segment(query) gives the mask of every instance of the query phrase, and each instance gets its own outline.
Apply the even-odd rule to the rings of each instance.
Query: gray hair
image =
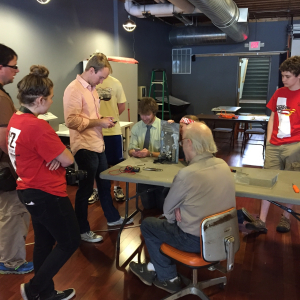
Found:
[[[185,129],[185,136],[184,138],[192,140],[192,146],[197,155],[201,154],[205,152],[211,153],[215,153],[217,152],[217,148],[213,137],[212,132],[209,127],[205,124],[201,122],[197,122],[195,123],[189,124]]]
[[[106,67],[109,69],[110,73],[112,73],[112,68],[106,56],[102,53],[95,53],[89,60],[86,66],[85,71],[87,71],[92,67],[94,68],[95,72],[96,73]]]

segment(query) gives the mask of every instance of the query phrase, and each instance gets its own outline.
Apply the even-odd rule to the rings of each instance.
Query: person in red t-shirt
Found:
[[[300,171],[300,56],[294,56],[282,62],[280,69],[284,86],[276,91],[266,106],[272,111],[268,124],[267,137],[266,153],[264,165],[264,169],[272,169],[296,171]],[[260,214],[260,218],[251,223],[246,224],[246,228],[265,233],[267,232],[266,224],[266,220],[270,205],[270,201],[262,200]],[[289,213],[284,211],[276,230],[283,233],[290,231],[290,224]],[[292,205],[286,205],[287,207],[292,208]]]
[[[38,299],[71,299],[75,294],[75,289],[68,289],[60,293],[54,289],[53,277],[65,263],[79,246],[80,240],[79,228],[74,210],[66,192],[65,168],[73,163],[74,159],[70,151],[65,147],[49,124],[45,121],[37,118],[38,115],[46,113],[53,102],[53,83],[48,77],[49,71],[45,67],[33,65],[30,69],[30,74],[24,77],[18,84],[18,98],[21,104],[20,109],[11,118],[7,128],[7,143],[9,156],[18,176],[17,183],[18,196],[31,215],[35,238],[34,252],[33,257],[35,276],[27,283],[21,285],[21,295],[25,300]]]

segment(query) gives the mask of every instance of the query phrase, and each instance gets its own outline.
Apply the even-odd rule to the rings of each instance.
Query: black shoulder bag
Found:
[[[16,180],[10,168],[11,167],[1,167],[0,165],[0,190],[6,192],[16,190],[17,184],[16,185]],[[1,159],[3,153],[1,153],[0,157],[0,161]]]

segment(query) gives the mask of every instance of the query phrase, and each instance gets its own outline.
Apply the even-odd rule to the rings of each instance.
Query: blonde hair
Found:
[[[199,118],[197,116],[193,115],[185,115],[184,118],[187,118],[192,120],[196,122],[199,122]]]

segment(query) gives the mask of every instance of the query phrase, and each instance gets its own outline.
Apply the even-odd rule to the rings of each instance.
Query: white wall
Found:
[[[109,61],[113,71],[111,75],[120,81],[123,87],[124,92],[127,100],[126,105],[125,111],[120,115],[120,121],[130,121],[136,123],[137,121],[137,107],[138,91],[137,87],[138,81],[138,64],[132,64],[117,62]],[[86,69],[87,61],[88,60],[84,60],[82,66],[82,70]],[[129,116],[128,113],[128,108],[129,110]]]
[[[299,56],[300,54],[300,39],[293,39],[292,42],[291,52],[291,56],[295,56],[295,55]]]
[[[240,76],[239,81],[240,79],[239,88],[240,88],[239,95],[239,99],[243,98],[242,97],[244,84],[247,68],[248,60],[248,58],[242,58],[240,61],[241,65],[240,63]]]
[[[115,45],[114,14],[114,1],[100,0],[56,0],[51,1],[46,5],[41,5],[35,0],[26,1],[22,0],[1,0],[0,5],[0,18],[1,38],[0,42],[14,49],[18,55],[18,63],[20,71],[15,78],[14,83],[10,84],[5,87],[12,97],[16,106],[20,106],[16,98],[17,92],[17,84],[23,77],[29,73],[30,66],[34,64],[46,65],[50,72],[49,78],[54,82],[54,102],[49,111],[59,118],[61,123],[63,120],[63,111],[62,100],[64,91],[66,87],[81,71],[81,67],[80,62],[87,58],[97,49],[108,55],[116,55],[119,50]]]

